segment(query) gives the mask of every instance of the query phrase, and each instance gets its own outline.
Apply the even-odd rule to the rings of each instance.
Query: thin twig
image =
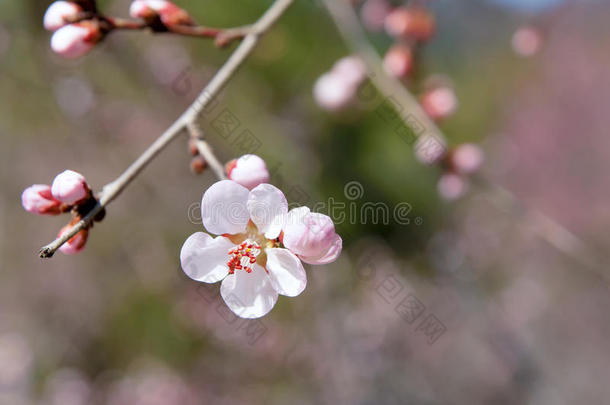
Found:
[[[115,199],[161,151],[185,129],[190,123],[194,123],[208,104],[220,92],[251,53],[264,33],[279,19],[294,0],[276,0],[253,26],[251,30],[225,63],[219,70],[188,109],[148,148],[115,180],[103,187],[98,203],[85,217],[62,236],[42,248],[39,253],[41,258],[50,258],[66,242],[81,230],[87,228],[97,213]]]
[[[186,125],[191,136],[194,140],[200,155],[202,156],[213,171],[219,180],[226,180],[227,178],[225,174],[224,167],[220,161],[216,157],[211,147],[204,139],[203,133],[196,122],[192,122]]]
[[[382,62],[377,52],[370,43],[353,7],[346,0],[322,0],[337,28],[348,46],[364,60],[370,75],[371,80],[381,93],[388,97],[393,97],[399,106],[403,107],[409,114],[411,119],[405,119],[404,113],[400,115],[404,122],[415,134],[421,137],[431,137],[442,145],[446,145],[445,138],[438,127],[425,113],[414,96],[398,81],[388,76],[382,68]],[[503,205],[508,206],[513,214],[525,211],[524,221],[535,224],[535,232],[559,251],[583,265],[605,279],[610,281],[610,276],[603,271],[604,265],[609,262],[595,251],[579,238],[555,220],[535,209],[526,206],[511,192],[485,179],[478,177],[479,183],[489,192],[492,199],[498,206]]]

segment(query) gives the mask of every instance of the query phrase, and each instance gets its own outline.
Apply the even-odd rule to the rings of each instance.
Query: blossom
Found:
[[[56,215],[62,212],[62,202],[54,198],[51,191],[51,186],[38,184],[37,185],[33,185],[24,190],[21,197],[22,205],[27,212],[38,214],[45,215]]]
[[[259,318],[268,313],[274,306],[280,294],[291,297],[299,295],[306,288],[307,278],[301,260],[322,263],[329,263],[337,258],[341,250],[341,240],[331,227],[332,221],[316,217],[312,222],[302,209],[289,211],[285,195],[274,186],[264,183],[250,190],[231,180],[223,180],[212,185],[203,195],[201,210],[203,225],[208,232],[219,236],[213,237],[203,232],[194,233],[185,241],[180,254],[181,267],[188,276],[200,282],[213,283],[221,281],[220,294],[227,305],[235,314],[243,318]],[[296,225],[288,222],[304,218],[306,222]]]
[[[84,10],[77,4],[70,1],[56,1],[48,7],[43,19],[43,24],[46,30],[54,31],[68,24],[72,20],[78,17],[78,14]]]
[[[398,38],[410,37],[420,41],[425,41],[431,38],[434,33],[435,27],[434,17],[426,9],[413,7],[409,8],[400,7],[393,10],[385,19],[385,28],[387,33],[392,36]]]
[[[85,178],[80,174],[71,170],[66,170],[55,177],[51,187],[51,191],[54,198],[69,205],[74,205],[82,202],[91,196],[91,190],[87,184]]]
[[[410,47],[402,44],[397,44],[392,46],[384,56],[383,63],[384,70],[390,75],[399,78],[403,78],[407,76],[412,72],[414,64],[412,51]]]
[[[361,18],[365,26],[372,31],[379,31],[383,29],[386,16],[391,12],[391,5],[385,0],[367,0],[361,8],[360,13]]]
[[[458,199],[464,195],[468,189],[469,186],[467,180],[461,176],[454,173],[445,173],[440,177],[438,184],[438,190],[440,195],[445,199],[450,201]]]
[[[189,25],[193,24],[193,20],[186,11],[180,8],[172,2],[165,0],[134,0],[131,5],[129,12],[131,17],[136,18],[141,18],[146,20],[150,20],[159,17],[164,25]]]
[[[511,42],[513,50],[517,55],[524,57],[531,57],[538,53],[543,44],[543,39],[538,29],[531,26],[522,26],[513,35]]]
[[[63,253],[69,255],[74,255],[78,253],[83,250],[86,244],[88,237],[88,229],[83,229],[71,238],[58,249]],[[62,236],[70,230],[74,224],[73,222],[61,228],[60,232],[58,234],[58,238]]]
[[[270,175],[264,160],[257,155],[247,154],[235,160],[230,161],[227,165],[226,169],[228,178],[251,190],[261,184],[269,182]]]
[[[340,110],[350,105],[354,100],[359,86],[366,79],[366,66],[360,58],[353,56],[348,56],[338,60],[330,71],[320,76],[314,85],[313,92],[314,99],[319,106],[327,110],[333,111]]]
[[[482,150],[478,145],[467,143],[459,146],[454,149],[451,155],[451,163],[456,171],[463,174],[471,174],[477,171],[481,166],[484,160],[484,155]]]
[[[452,115],[457,110],[458,104],[458,100],[453,89],[447,86],[441,86],[432,89],[423,94],[421,98],[421,103],[422,107],[429,117],[435,120],[438,120],[446,118]]]
[[[82,22],[66,25],[58,29],[51,38],[51,47],[53,51],[66,58],[77,58],[89,52],[102,38],[102,34],[97,23],[90,21],[84,21]]]

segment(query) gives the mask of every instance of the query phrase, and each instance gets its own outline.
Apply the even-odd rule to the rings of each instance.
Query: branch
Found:
[[[424,137],[431,137],[442,145],[446,145],[445,138],[439,128],[426,114],[415,97],[398,81],[388,76],[382,68],[382,62],[377,52],[370,43],[354,9],[346,0],[322,0],[324,4],[347,45],[363,59],[369,72],[371,81],[380,92],[386,96],[395,98],[400,106],[404,107],[415,121],[405,119],[400,115],[405,124],[417,135]],[[490,192],[490,198],[499,206],[508,206],[513,214],[525,211],[524,222],[535,225],[534,229],[538,235],[552,245],[559,251],[575,260],[608,281],[610,281],[610,276],[603,271],[605,265],[609,260],[592,249],[584,242],[558,222],[537,210],[526,206],[511,192],[489,181],[479,177],[477,182]],[[417,128],[413,121],[421,127]]]
[[[210,102],[224,87],[251,53],[264,34],[284,13],[294,0],[276,0],[257,22],[252,27],[248,34],[191,105],[171,126],[116,179],[102,188],[98,203],[86,216],[62,236],[42,248],[39,253],[41,258],[50,258],[66,242],[80,231],[88,227],[95,216],[121,193],[160,152],[186,128],[196,122],[201,113]]]
[[[200,155],[204,158],[206,162],[214,172],[216,176],[219,180],[226,180],[227,178],[224,171],[224,167],[216,157],[210,145],[204,140],[203,133],[200,128],[196,122],[192,122],[187,125],[187,128],[191,136],[194,140]]]

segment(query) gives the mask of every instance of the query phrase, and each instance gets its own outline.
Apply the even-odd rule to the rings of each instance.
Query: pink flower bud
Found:
[[[73,59],[82,56],[91,50],[99,41],[102,37],[102,34],[97,23],[90,21],[81,22],[67,25],[60,28],[54,33],[51,39],[51,48],[58,54],[64,57]]]
[[[343,76],[333,71],[320,76],[314,85],[313,94],[315,101],[321,108],[332,111],[343,109],[353,103],[358,87],[348,80],[345,80]]]
[[[91,192],[89,187],[86,182],[85,178],[80,174],[70,170],[66,170],[55,177],[51,187],[52,194],[54,198],[69,205],[74,205],[83,202],[89,197]]]
[[[311,264],[324,264],[332,262],[338,257],[342,249],[342,239],[335,231],[334,223],[330,217],[319,213],[313,213],[306,207],[300,207],[292,210],[288,213],[281,238],[283,245],[301,258],[305,262]]]
[[[68,24],[72,20],[78,17],[78,14],[84,10],[80,6],[73,2],[67,1],[54,1],[48,8],[44,16],[43,23],[46,30],[54,31]]]
[[[451,160],[454,168],[457,172],[465,174],[471,174],[479,170],[484,160],[484,155],[482,150],[478,145],[472,144],[462,144],[455,149],[451,155]]]
[[[387,16],[391,11],[391,5],[385,0],[367,0],[362,7],[360,13],[361,18],[366,28],[372,31],[381,31],[384,27],[384,23]]]
[[[528,26],[525,26],[518,29],[514,34],[511,42],[514,52],[518,55],[524,57],[529,57],[535,55],[540,49],[543,43],[542,36],[536,28]]]
[[[131,5],[129,11],[131,18],[139,18],[149,20],[159,16],[164,25],[189,25],[193,24],[193,20],[186,11],[180,8],[170,1],[162,0],[134,0]]]
[[[268,183],[270,176],[266,165],[263,159],[258,156],[250,154],[247,154],[236,160],[233,160],[228,163],[226,168],[228,178],[251,190],[259,185],[263,183]]]
[[[62,253],[69,255],[74,255],[78,253],[83,250],[86,244],[88,237],[88,233],[89,233],[87,229],[83,229],[61,246],[59,249]],[[60,237],[70,230],[73,224],[70,224],[63,227],[58,234],[58,237]]]
[[[468,184],[466,180],[462,177],[453,173],[447,173],[442,175],[438,183],[438,190],[441,197],[447,200],[452,201],[458,199],[463,196],[466,192],[468,188]]]
[[[414,63],[413,62],[413,55],[410,47],[398,43],[390,48],[384,57],[383,64],[385,71],[390,75],[399,78],[405,78],[412,72]]]
[[[39,185],[33,185],[24,190],[21,197],[22,205],[26,211],[37,214],[46,215],[56,215],[62,212],[61,207],[62,203],[54,198],[51,191],[51,186],[37,184]]]
[[[435,23],[434,18],[430,12],[422,8],[410,7],[412,8],[398,8],[392,11],[385,19],[385,27],[388,34],[397,38],[401,38],[408,37],[413,38],[419,41],[425,41],[431,38],[435,30]]]
[[[354,86],[359,86],[363,82],[366,77],[367,69],[365,63],[359,58],[355,56],[347,56],[337,61],[333,67],[332,73],[341,77],[345,82]]]
[[[422,107],[429,117],[435,120],[439,120],[450,117],[457,109],[458,105],[458,100],[452,88],[444,86],[428,90],[421,98],[421,103]]]

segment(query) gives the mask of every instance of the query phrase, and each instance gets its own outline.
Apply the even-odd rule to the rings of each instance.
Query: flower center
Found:
[[[251,239],[247,239],[228,252],[230,258],[227,264],[229,268],[229,274],[234,274],[235,270],[244,270],[248,273],[251,273],[253,269],[253,264],[257,261],[257,256],[261,253],[262,249],[260,245]]]

